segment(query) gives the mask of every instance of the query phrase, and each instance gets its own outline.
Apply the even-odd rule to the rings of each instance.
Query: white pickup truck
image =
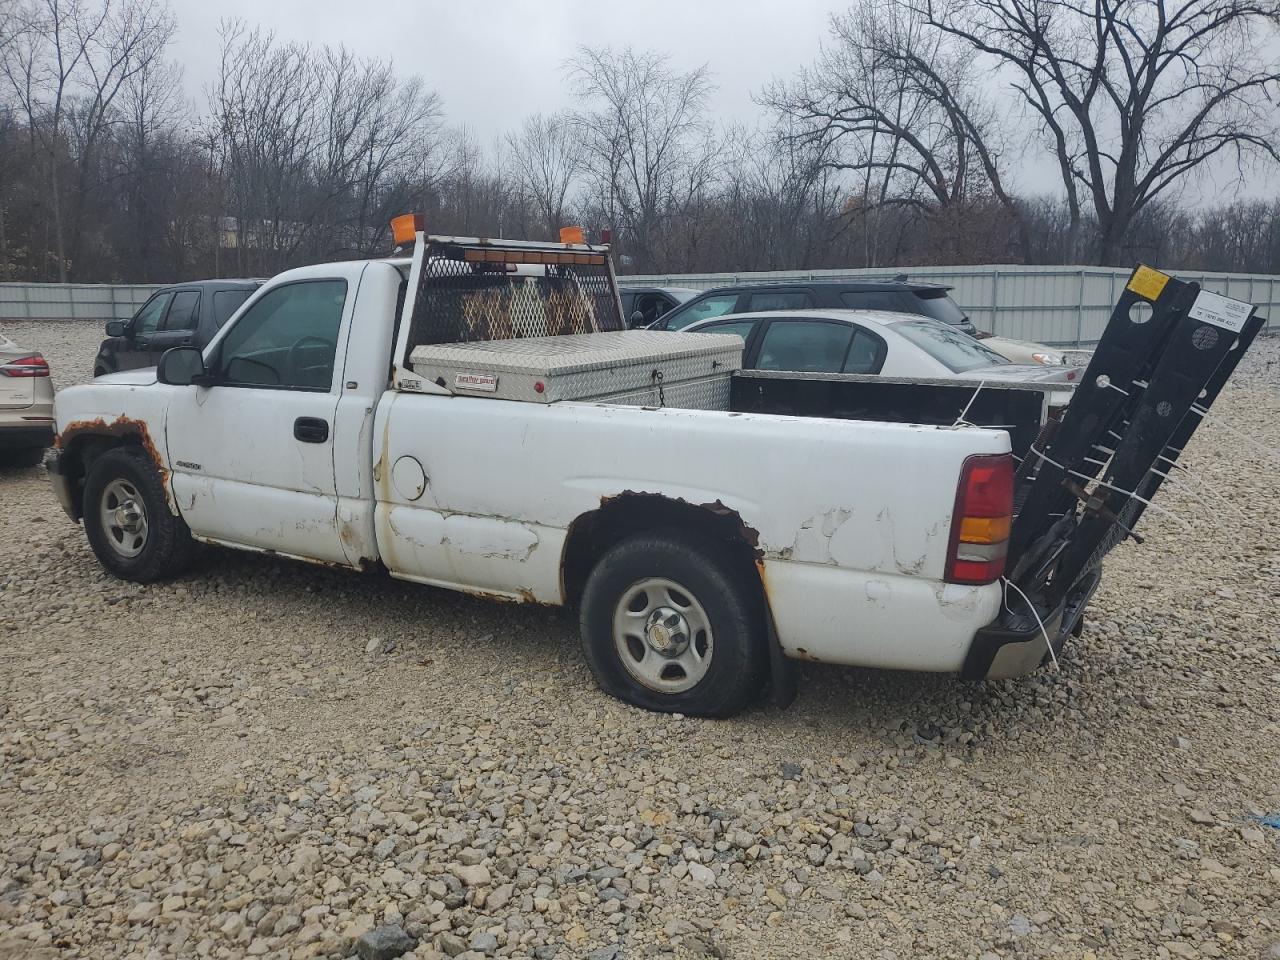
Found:
[[[417,232],[411,256],[310,266],[278,275],[254,294],[205,350],[174,348],[157,368],[108,375],[57,394],[58,452],[48,463],[58,497],[104,566],[117,577],[144,582],[181,573],[196,541],[362,570],[508,601],[578,606],[585,655],[604,690],[650,709],[725,716],[747,705],[771,676],[777,689],[791,659],[982,676],[1027,673],[1075,626],[1097,578],[1028,621],[1011,624],[1001,599],[1015,475],[1009,430],[967,426],[943,426],[753,412],[575,400],[532,402],[499,396],[497,376],[423,377],[411,359],[423,344],[511,336],[520,295],[539,333],[609,337],[623,326],[605,247],[429,237]],[[766,378],[734,385],[735,405],[760,409]],[[477,296],[491,313],[477,326]]]

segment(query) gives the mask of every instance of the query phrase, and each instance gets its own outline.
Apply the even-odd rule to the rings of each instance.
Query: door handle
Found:
[[[326,420],[313,417],[300,417],[295,420],[293,432],[295,439],[302,442],[311,443],[324,443],[329,437],[329,426]]]

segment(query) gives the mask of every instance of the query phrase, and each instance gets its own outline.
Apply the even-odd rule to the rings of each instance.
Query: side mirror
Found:
[[[106,335],[109,337],[121,337],[125,335],[127,328],[128,321],[120,319],[109,320],[106,324]]]
[[[645,317],[641,310],[636,310],[630,315],[629,322],[629,326],[633,329],[640,328],[645,326]]]
[[[198,348],[191,346],[178,346],[168,350],[162,355],[157,368],[157,378],[160,383],[179,386],[196,385],[207,386],[212,383],[205,367],[202,352]]]

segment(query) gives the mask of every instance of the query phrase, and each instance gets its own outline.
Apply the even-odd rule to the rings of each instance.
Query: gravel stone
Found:
[[[356,940],[355,949],[361,960],[391,960],[404,954],[413,949],[416,943],[399,925],[383,925],[363,934]]]
[[[56,504],[41,470],[0,467],[0,519],[14,535],[0,540],[0,957],[45,960],[55,957],[350,958],[383,926],[398,927],[414,960],[460,957],[733,957],[1144,958],[1158,955],[1280,960],[1280,868],[1264,817],[1279,807],[1275,692],[1280,681],[1280,632],[1274,610],[1280,571],[1280,507],[1270,450],[1280,450],[1280,341],[1259,341],[1187,450],[1157,503],[1184,521],[1150,510],[1138,526],[1148,542],[1117,547],[1079,637],[1052,666],[1026,678],[969,685],[952,677],[798,665],[800,697],[786,712],[763,705],[727,722],[645,714],[599,693],[581,659],[573,617],[535,606],[505,605],[406,583],[207,547],[185,577],[142,587],[108,578]],[[103,330],[97,322],[0,323],[0,333],[47,353],[58,386],[86,377]]]

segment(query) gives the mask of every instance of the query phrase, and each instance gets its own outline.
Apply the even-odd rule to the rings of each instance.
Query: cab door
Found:
[[[151,347],[152,339],[158,331],[173,298],[173,291],[163,291],[156,294],[142,306],[128,323],[124,337],[120,341],[116,354],[117,369],[121,371],[155,365],[151,358]]]
[[[175,290],[159,329],[151,335],[148,345],[148,365],[156,365],[165,351],[173,347],[193,344],[195,332],[199,323],[201,304],[201,291],[197,288]]]
[[[346,565],[348,560],[340,532],[334,457],[334,423],[342,386],[340,344],[345,347],[363,264],[311,268],[294,274],[299,278],[273,287],[248,306],[204,353],[213,385],[183,387],[169,408],[166,430],[175,500],[194,536],[205,540]]]

